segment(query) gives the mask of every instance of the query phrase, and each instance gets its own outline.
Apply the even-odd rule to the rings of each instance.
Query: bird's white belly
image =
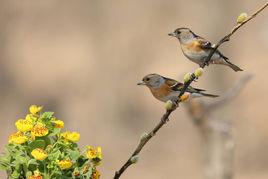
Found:
[[[187,58],[193,62],[198,64],[200,65],[204,63],[204,61],[208,55],[209,53],[203,50],[198,52],[187,50],[189,49],[184,49],[182,46],[182,50],[184,54]],[[213,60],[216,59],[220,58],[219,54],[215,53],[214,53],[211,59]]]
[[[192,52],[188,51],[187,52],[183,51],[184,54],[187,58],[195,63],[200,64],[202,63],[206,56],[206,55],[205,51],[196,52]]]

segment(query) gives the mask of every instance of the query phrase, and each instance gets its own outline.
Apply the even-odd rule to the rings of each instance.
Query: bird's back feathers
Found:
[[[172,90],[175,91],[176,91],[180,92],[183,88],[184,84],[172,79],[168,79],[167,78],[166,83],[170,85]],[[209,93],[205,93],[203,92],[207,90],[191,87],[193,86],[189,86],[186,90],[186,92],[193,93],[197,93],[203,95],[201,96],[212,97],[218,97],[218,95],[208,94]]]

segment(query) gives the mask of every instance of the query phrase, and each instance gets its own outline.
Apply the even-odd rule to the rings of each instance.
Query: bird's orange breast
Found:
[[[170,86],[166,85],[168,84],[163,84],[162,86],[156,89],[152,88],[150,88],[151,91],[154,97],[160,100],[161,100],[170,94],[171,92]]]
[[[195,41],[192,42],[188,44],[182,45],[182,47],[185,51],[186,50],[194,52],[201,52],[202,50],[201,46],[199,42],[195,40]]]

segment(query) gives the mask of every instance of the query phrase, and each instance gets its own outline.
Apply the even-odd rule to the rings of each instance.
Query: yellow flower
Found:
[[[68,169],[72,166],[72,161],[68,159],[66,160],[57,161],[59,162],[57,163],[59,167],[63,170]]]
[[[39,123],[38,123],[32,128],[31,133],[32,135],[37,137],[41,137],[47,135],[49,131],[48,130],[44,125],[45,124]]]
[[[101,147],[97,147],[95,150],[93,147],[89,146],[86,153],[86,156],[90,159],[96,162],[100,162],[102,158],[102,156]]]
[[[42,110],[42,106],[33,105],[32,104],[29,108],[30,113],[35,115],[36,114]]]
[[[72,142],[76,142],[79,141],[80,137],[80,134],[76,132],[70,132],[68,131],[63,133],[62,132],[61,136],[66,139]]]
[[[19,119],[15,124],[18,130],[22,132],[30,131],[33,127],[33,123],[30,121],[22,119]]]
[[[38,118],[32,114],[27,114],[25,118],[25,120],[32,122],[36,122]]]
[[[63,128],[64,126],[64,122],[60,120],[55,120],[57,121],[53,121],[54,124],[56,128]]]
[[[35,170],[34,173],[35,174],[30,176],[26,179],[42,179],[42,178],[41,174],[39,170]]]
[[[95,170],[92,175],[92,179],[99,179],[100,177],[100,172],[97,170]]]
[[[38,176],[32,175],[27,178],[28,179],[42,179],[42,176],[40,175]]]
[[[47,158],[48,155],[47,152],[40,148],[35,148],[37,149],[32,150],[31,154],[36,160],[40,160],[41,161]]]
[[[9,138],[8,142],[10,143],[21,144],[25,143],[28,139],[27,136],[25,136],[22,132],[18,131],[19,132],[14,133],[9,136]]]

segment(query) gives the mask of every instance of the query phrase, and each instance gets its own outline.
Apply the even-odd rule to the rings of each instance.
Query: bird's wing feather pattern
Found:
[[[173,79],[167,78],[165,78],[165,83],[169,86],[170,86],[173,91],[181,91],[183,88],[184,84]],[[197,88],[193,88],[192,86],[189,86],[186,91],[187,92],[194,93],[198,93],[204,91],[205,91],[205,90]]]
[[[198,37],[197,39],[199,43],[201,48],[206,49],[213,49],[212,44],[208,41],[201,37]]]

